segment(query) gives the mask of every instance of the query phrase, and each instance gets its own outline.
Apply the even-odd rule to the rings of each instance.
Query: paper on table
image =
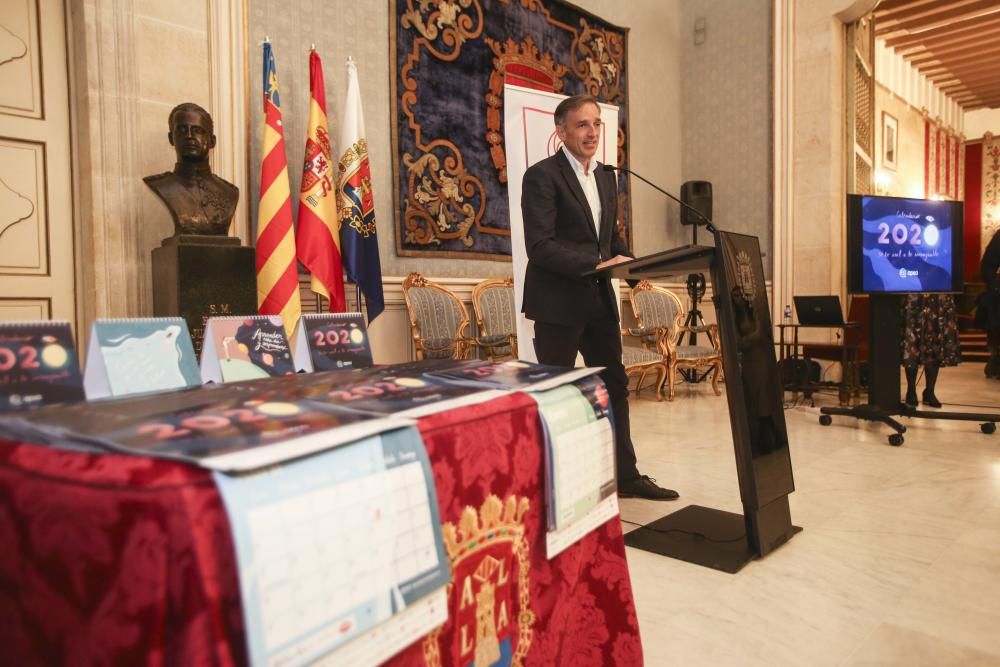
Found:
[[[410,425],[410,421],[394,417],[366,414],[298,397],[276,384],[257,382],[215,386],[155,395],[42,408],[16,416],[0,418],[0,433],[19,440],[60,445],[84,444],[121,452],[182,460],[216,470],[247,470],[302,456],[357,440],[384,431]]]
[[[602,367],[570,368],[537,364],[520,360],[513,360],[502,362],[492,362],[477,360],[457,361],[445,362],[427,374],[455,383],[470,386],[502,388],[526,391],[543,391],[557,387],[600,372]]]
[[[253,664],[297,665],[310,663],[445,587],[450,575],[442,540],[436,497],[429,462],[415,427],[389,433],[243,477],[215,475],[230,518],[236,548],[249,652]]]
[[[551,390],[532,394],[537,402],[546,437],[545,459],[546,469],[546,516],[549,531],[564,531],[569,527],[591,516],[594,509],[608,498],[615,495],[616,488],[613,423],[609,397],[603,384],[597,377],[586,377],[575,384],[561,386]]]

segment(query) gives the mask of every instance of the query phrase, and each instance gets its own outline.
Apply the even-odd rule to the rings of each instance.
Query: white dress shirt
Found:
[[[584,166],[567,149],[564,144],[561,149],[570,162],[579,181],[592,213],[597,236],[600,237],[601,214],[602,210],[599,193],[596,182],[595,170],[597,166],[597,158],[591,158],[589,166],[585,173]]]

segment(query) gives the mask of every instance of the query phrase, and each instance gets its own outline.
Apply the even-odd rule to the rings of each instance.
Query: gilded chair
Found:
[[[722,361],[717,324],[698,327],[690,327],[683,324],[685,314],[680,299],[672,292],[664,288],[654,286],[644,279],[631,290],[630,302],[638,327],[626,330],[629,335],[638,337],[645,349],[659,352],[664,358],[667,366],[668,400],[674,400],[677,369],[687,368],[699,370],[710,369],[712,373],[712,388],[716,395],[722,395],[718,385],[722,372]],[[683,345],[682,336],[687,333],[706,334],[710,345]]]
[[[623,364],[628,377],[639,375],[635,389],[638,396],[648,373],[654,370],[656,374],[654,385],[656,389],[657,400],[662,401],[663,397],[662,391],[667,372],[666,360],[659,352],[633,346],[623,346]]]
[[[474,342],[465,335],[470,322],[467,309],[458,297],[445,287],[428,280],[418,273],[413,271],[404,279],[402,287],[410,322],[417,359],[465,359]]]
[[[472,293],[472,301],[479,332],[476,342],[491,361],[517,357],[517,344],[515,298],[512,278],[494,278],[482,281],[475,286]]]

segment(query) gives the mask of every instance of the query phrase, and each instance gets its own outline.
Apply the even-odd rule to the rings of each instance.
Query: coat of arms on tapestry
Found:
[[[507,83],[568,95],[585,93],[620,107],[617,140],[617,166],[627,167],[628,144],[627,71],[627,29],[616,27],[569,4],[555,0],[390,0],[390,37],[394,67],[392,84],[393,166],[397,253],[402,256],[451,257],[506,260],[511,256],[503,119],[503,85]],[[619,232],[631,246],[631,217],[627,201],[627,179],[619,178]]]

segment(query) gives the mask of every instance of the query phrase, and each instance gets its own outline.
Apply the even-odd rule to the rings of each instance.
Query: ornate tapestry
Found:
[[[923,112],[925,123],[925,149],[924,194],[926,198],[936,194],[948,199],[964,200],[964,137],[943,125],[940,118],[931,119],[925,108]]]
[[[981,257],[994,233],[1000,229],[1000,137],[995,137],[987,131],[982,140],[981,205],[981,246],[979,256]]]
[[[617,140],[617,165],[627,167],[628,143],[627,85],[627,31],[558,0],[390,0],[390,37],[393,63],[393,166],[397,253],[402,256],[454,257],[505,260],[511,256],[503,119],[503,85],[507,83],[569,95],[585,93],[620,107]],[[630,212],[627,203],[627,180],[619,178],[619,232],[631,246]]]

